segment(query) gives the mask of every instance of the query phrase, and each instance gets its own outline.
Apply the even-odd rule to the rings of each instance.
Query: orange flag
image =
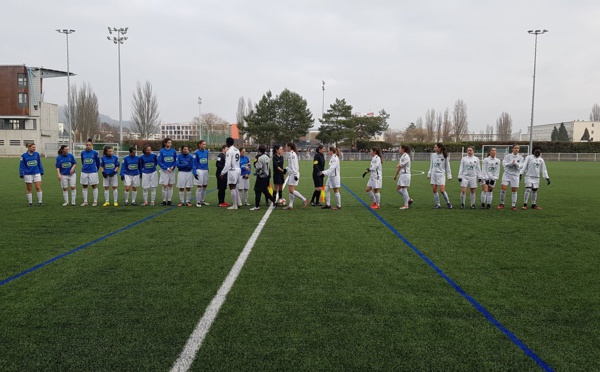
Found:
[[[322,186],[322,187],[320,195],[320,201],[323,203],[325,203],[326,194],[325,191],[325,186]]]
[[[273,189],[270,183],[269,182],[268,189],[269,193],[272,197],[273,195]]]

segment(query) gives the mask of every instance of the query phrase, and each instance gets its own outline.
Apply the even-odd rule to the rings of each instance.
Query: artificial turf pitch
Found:
[[[216,207],[216,191],[208,194],[209,207],[64,207],[52,159],[45,161],[44,207],[26,207],[25,188],[18,176],[18,159],[0,159],[0,210],[3,216],[0,238],[0,282],[76,247],[86,247],[0,286],[0,370],[167,370],[173,365],[191,333],[265,212],[230,211]],[[540,366],[479,312],[347,190],[342,188],[342,211],[297,208],[292,211],[275,210],[270,217],[192,366],[192,370],[538,370]],[[547,163],[553,185],[540,187],[538,203],[544,210],[432,210],[433,198],[425,175],[428,163],[414,161],[411,194],[415,201],[411,210],[398,210],[402,200],[392,179],[396,162],[385,162],[382,207],[376,213],[418,249],[550,367],[557,370],[600,370],[600,231],[595,194],[599,167],[597,163]],[[364,189],[367,180],[359,177],[368,163],[344,161],[341,170],[343,184],[369,205]],[[313,191],[309,162],[301,162],[300,192],[309,199]],[[448,182],[448,192],[455,207],[459,204],[458,161],[452,162],[455,179]],[[144,221],[87,247],[88,243],[143,219]],[[499,203],[499,190],[494,191],[494,207]],[[518,207],[522,204],[523,190],[521,186]],[[217,184],[212,177],[209,189]]]

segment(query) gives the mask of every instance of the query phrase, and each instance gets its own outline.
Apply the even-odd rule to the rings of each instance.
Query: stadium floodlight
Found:
[[[109,34],[116,32],[117,36],[112,37],[108,36],[107,37],[109,41],[113,41],[118,47],[118,69],[119,91],[119,119],[120,133],[119,150],[121,150],[123,139],[122,111],[122,100],[121,77],[121,66],[120,47],[128,38],[121,35],[127,34],[128,27],[123,28],[119,28],[113,27],[112,29],[108,26]]]
[[[60,33],[65,34],[66,38],[66,43],[67,65],[67,81],[68,87],[67,92],[68,98],[67,102],[68,116],[68,130],[67,128],[68,136],[68,145],[70,150],[73,151],[72,146],[71,138],[72,124],[71,97],[70,86],[70,72],[69,39],[69,35],[76,31],[72,29],[56,29],[56,31]],[[41,73],[40,76],[41,79]]]
[[[536,79],[536,75],[537,53],[537,37],[548,32],[548,30],[544,29],[542,30],[534,30],[536,31],[530,30],[527,32],[530,34],[535,35],[534,59],[533,78],[532,102],[531,109],[531,117],[529,133],[529,143],[529,150],[533,149],[533,133],[534,111],[535,95]]]

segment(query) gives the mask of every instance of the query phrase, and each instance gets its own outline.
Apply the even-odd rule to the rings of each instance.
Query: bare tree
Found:
[[[159,115],[157,98],[153,92],[152,85],[147,79],[143,86],[138,80],[136,88],[133,95],[132,108],[131,127],[132,131],[139,133],[141,139],[147,139],[151,136],[159,131]]]
[[[74,84],[71,89],[71,113],[68,112],[68,108],[64,110],[68,121],[68,115],[72,115],[72,130],[75,135],[75,137],[79,142],[83,142],[87,139],[92,137],[99,132],[100,122],[99,117],[98,100],[96,95],[88,83],[84,83],[79,90]]]
[[[429,109],[426,114],[425,119],[425,126],[426,134],[425,141],[428,142],[433,142],[435,137],[435,124],[436,126],[435,120],[436,122],[435,110],[433,109]]]
[[[456,141],[459,142],[468,134],[468,128],[467,107],[463,100],[459,98],[456,102],[454,106],[453,117],[453,129]]]
[[[204,134],[207,144],[216,144],[224,141],[226,137],[228,137],[230,132],[229,125],[228,121],[212,113],[203,113],[201,116],[201,121],[202,126],[205,130]]]
[[[70,95],[68,98],[69,102],[64,108],[63,112],[66,120],[65,127],[67,132],[78,133],[77,123],[75,121],[77,89],[76,84],[71,84]],[[71,128],[67,128],[69,124],[71,121]],[[74,140],[78,140],[76,136]],[[70,107],[70,112],[68,111]]]
[[[398,146],[401,144],[402,138],[402,132],[401,130],[389,128],[385,133],[385,141],[393,145],[394,146]]]
[[[443,117],[441,112],[439,112],[437,116],[436,123],[436,129],[435,140],[436,142],[440,142],[442,139],[443,118]]]
[[[443,115],[442,132],[442,136],[441,140],[444,142],[450,142],[452,139],[452,122],[450,117],[449,110],[447,107]]]
[[[511,116],[507,113],[503,112],[500,117],[496,121],[496,133],[499,141],[510,141],[512,137],[512,120]]]
[[[416,121],[416,129],[414,133],[414,138],[416,142],[425,142],[427,135],[426,131],[423,125],[423,121],[422,117],[419,117]]]
[[[590,114],[590,121],[600,121],[600,104],[599,106],[596,102],[592,107],[592,110]]]
[[[238,106],[236,114],[236,120],[237,124],[240,134],[242,142],[243,145],[246,132],[246,123],[245,118],[248,114],[247,107],[244,97],[240,97],[238,101]]]

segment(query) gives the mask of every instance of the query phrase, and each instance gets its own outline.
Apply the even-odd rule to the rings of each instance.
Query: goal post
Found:
[[[489,150],[492,148],[496,148],[496,157],[502,160],[506,154],[512,153],[512,151],[514,144],[487,145],[483,144],[481,152],[481,160],[485,159],[488,155]],[[519,153],[524,157],[530,154],[529,145],[520,145]]]

